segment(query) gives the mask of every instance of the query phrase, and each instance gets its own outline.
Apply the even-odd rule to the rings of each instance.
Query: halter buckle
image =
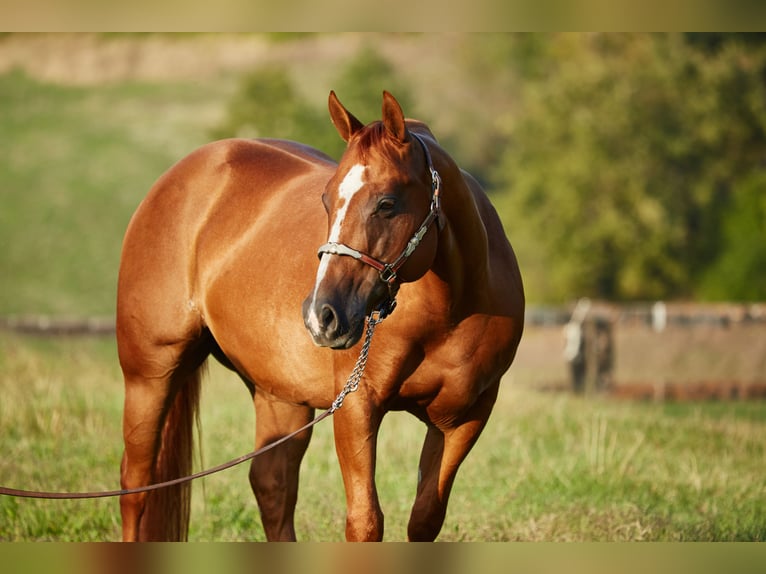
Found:
[[[390,285],[395,280],[397,275],[395,269],[390,265],[385,265],[384,269],[379,272],[379,276],[381,280],[385,283]]]

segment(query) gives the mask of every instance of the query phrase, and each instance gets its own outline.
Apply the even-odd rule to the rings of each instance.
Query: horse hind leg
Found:
[[[121,484],[124,489],[136,488],[186,475],[191,472],[193,448],[194,427],[197,417],[202,369],[206,353],[199,344],[193,346],[179,344],[174,346],[163,345],[150,349],[144,348],[138,360],[125,359],[125,352],[121,353],[125,383],[125,399],[123,419],[124,451],[121,468]],[[185,540],[188,532],[190,485],[186,483],[149,492],[122,496],[120,500],[124,541],[173,540]]]
[[[297,500],[300,465],[311,438],[311,427],[287,441],[261,454],[252,461],[249,475],[251,486],[258,504],[265,533],[268,541],[296,541],[294,525],[294,513]],[[295,431],[310,422],[314,415],[314,409],[309,407],[285,403],[257,389],[253,397],[256,414],[256,448],[260,448]]]

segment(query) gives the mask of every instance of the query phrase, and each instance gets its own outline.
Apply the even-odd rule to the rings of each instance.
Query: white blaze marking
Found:
[[[346,175],[339,186],[339,196],[341,203],[338,209],[328,237],[328,242],[338,242],[343,222],[352,199],[357,192],[361,190],[364,185],[363,177],[367,167],[360,164],[355,164]],[[326,255],[321,259],[317,274],[309,316],[309,326],[313,333],[319,334],[319,319],[317,315],[316,302],[318,291],[329,266],[330,257]]]
[[[339,186],[339,196],[342,202],[336,214],[335,220],[332,226],[328,240],[330,242],[337,242],[339,238],[341,227],[352,198],[364,185],[363,177],[366,167],[360,164],[355,164],[349,171]]]

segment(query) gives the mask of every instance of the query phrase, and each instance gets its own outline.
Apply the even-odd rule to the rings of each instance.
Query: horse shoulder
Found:
[[[521,277],[515,253],[505,234],[500,218],[482,187],[469,173],[461,170],[464,182],[470,193],[485,233],[486,243],[486,270],[467,279],[463,295],[469,299],[463,303],[463,315],[456,321],[444,324],[443,333],[433,339],[438,341],[426,358],[430,365],[426,368],[439,379],[441,390],[432,408],[433,412],[441,410],[443,417],[450,409],[441,408],[448,405],[457,412],[470,405],[491,386],[497,383],[514,359],[523,330],[525,301]]]

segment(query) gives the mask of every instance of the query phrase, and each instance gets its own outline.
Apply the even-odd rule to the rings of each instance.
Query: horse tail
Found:
[[[200,367],[176,382],[178,387],[165,420],[155,463],[153,477],[155,483],[190,475],[192,471],[195,427],[200,429],[199,410],[201,383],[204,368]],[[149,541],[187,541],[191,503],[191,482],[186,482],[181,484],[150,491],[147,497],[145,509],[141,521],[141,539]]]

